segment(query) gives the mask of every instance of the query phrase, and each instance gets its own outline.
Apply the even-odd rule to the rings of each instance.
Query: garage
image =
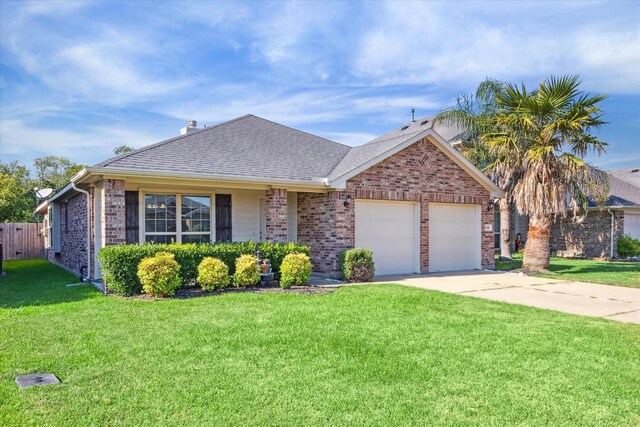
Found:
[[[624,233],[629,234],[636,239],[640,239],[640,213],[631,213],[625,210],[624,215]]]
[[[376,270],[376,275],[407,274],[420,273],[419,258],[419,204],[407,202],[374,201],[357,199],[355,203],[355,247],[372,249]]]
[[[469,270],[481,268],[481,255],[480,206],[472,205],[429,203],[429,272]]]

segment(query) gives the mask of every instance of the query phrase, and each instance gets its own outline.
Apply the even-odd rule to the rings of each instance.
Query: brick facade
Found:
[[[107,179],[102,182],[102,243],[104,246],[124,244],[126,240],[125,203],[125,180],[120,180]]]
[[[81,267],[87,267],[87,244],[86,240],[87,236],[87,203],[85,194],[78,194],[60,204],[60,253],[56,254],[51,250],[48,251],[48,257],[52,260],[63,265],[73,271],[79,273]]]
[[[426,271],[429,265],[428,255],[429,241],[429,202],[471,204],[480,205],[482,230],[481,249],[481,262],[484,267],[494,266],[494,231],[484,232],[484,224],[494,224],[493,210],[487,210],[490,192],[428,140],[423,139],[348,180],[345,191],[326,194],[298,193],[298,242],[311,246],[314,270],[326,273],[336,273],[338,268],[337,254],[342,250],[355,246],[355,211],[353,202],[349,208],[344,208],[344,199],[348,195],[355,199],[414,201],[420,203],[420,262],[421,270]]]
[[[265,220],[266,230],[266,240],[270,242],[287,242],[288,218],[288,204],[287,189],[271,189],[266,191],[266,216]]]
[[[550,246],[551,253],[559,256],[592,258],[597,257],[609,257],[611,246],[611,215],[605,211],[590,211],[584,218],[574,219],[571,215],[566,218],[559,218],[553,224],[551,229]],[[614,210],[614,256],[617,256],[617,243],[623,232],[624,215],[622,210]]]

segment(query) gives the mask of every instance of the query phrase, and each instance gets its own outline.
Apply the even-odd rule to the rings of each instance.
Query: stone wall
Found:
[[[265,214],[266,240],[270,242],[287,242],[288,218],[288,204],[287,189],[271,189],[266,191],[266,210]]]
[[[570,215],[566,218],[559,218],[553,224],[551,230],[550,245],[551,253],[559,256],[592,258],[597,257],[609,257],[611,245],[611,215],[605,211],[589,211],[585,217],[575,219]],[[614,256],[617,256],[617,242],[623,233],[623,210],[614,210]]]
[[[324,194],[298,193],[298,241],[312,247],[312,260],[316,271],[328,273],[338,272],[338,254],[341,250],[354,247],[355,243],[355,216],[354,201],[349,208],[344,207],[344,200],[348,194],[353,199],[363,199],[413,201],[420,203],[420,227],[421,231],[420,264],[423,271],[428,269],[428,256],[429,202],[476,204],[481,206],[482,240],[482,251],[481,260],[483,266],[491,268],[494,264],[493,231],[484,232],[484,224],[493,224],[493,210],[487,210],[490,192],[429,141],[423,139],[347,181],[346,191]]]
[[[60,253],[56,254],[51,250],[48,251],[48,257],[75,272],[80,274],[80,268],[87,265],[87,244],[86,240],[87,234],[87,203],[85,194],[78,194],[65,201],[60,204]]]

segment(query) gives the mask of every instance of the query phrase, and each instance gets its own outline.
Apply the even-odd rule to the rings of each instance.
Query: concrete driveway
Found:
[[[409,286],[483,298],[492,300],[525,305],[580,315],[599,317],[623,322],[640,324],[640,289],[533,277],[521,275],[480,271],[420,275],[394,276],[377,277],[375,281],[381,283],[394,283]]]

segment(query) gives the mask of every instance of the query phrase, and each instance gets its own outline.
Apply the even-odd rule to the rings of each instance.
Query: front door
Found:
[[[216,230],[216,241],[223,242],[232,241],[232,222],[231,195],[221,194],[216,194],[215,198]]]

